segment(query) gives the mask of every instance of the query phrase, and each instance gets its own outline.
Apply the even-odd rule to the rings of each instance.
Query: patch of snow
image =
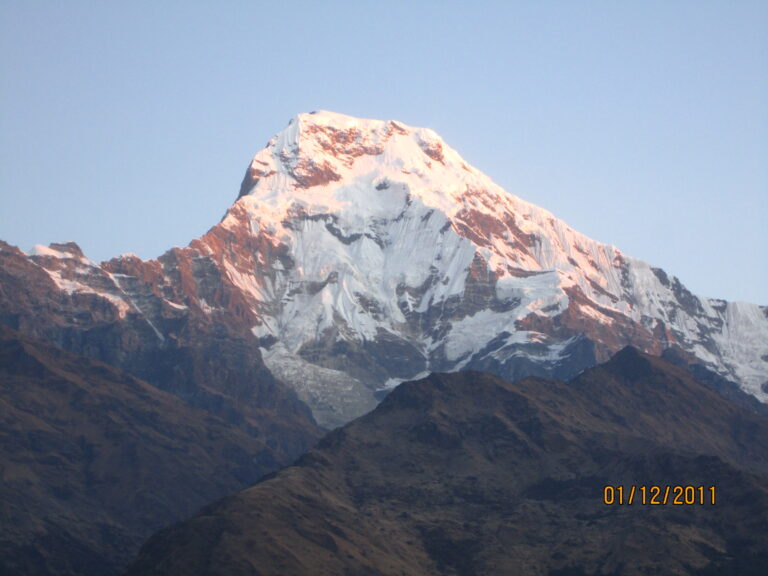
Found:
[[[165,337],[152,322],[148,316],[141,310],[137,304],[122,288],[120,284],[119,278],[112,274],[109,274],[115,285],[121,292],[134,309],[138,312],[147,323],[161,342],[165,342]]]
[[[382,387],[377,390],[380,391],[385,391],[392,390],[404,382],[409,381],[413,381],[420,380],[429,376],[432,373],[429,371],[422,371],[408,378],[390,378],[385,381]]]
[[[26,253],[27,256],[34,257],[50,257],[62,260],[75,260],[87,265],[90,267],[96,267],[96,264],[87,258],[67,252],[54,249],[48,246],[38,244],[28,251]]]
[[[109,301],[115,306],[118,312],[118,317],[124,318],[131,307],[126,300],[114,294],[96,289],[86,284],[69,279],[63,278],[60,272],[43,268],[51,278],[60,290],[68,294],[81,293],[93,294]]]
[[[201,309],[206,315],[210,315],[214,310],[214,308],[208,305],[208,304],[205,299],[201,298],[199,301],[199,305]]]

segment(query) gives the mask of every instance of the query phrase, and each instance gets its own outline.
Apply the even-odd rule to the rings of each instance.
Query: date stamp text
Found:
[[[716,505],[716,486],[670,485],[662,486],[652,485],[648,486],[642,485],[606,485],[603,489],[603,503],[610,506],[615,505],[672,505],[676,506],[707,505]]]

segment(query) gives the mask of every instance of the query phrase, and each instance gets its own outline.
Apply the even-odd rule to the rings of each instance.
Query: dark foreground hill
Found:
[[[373,412],[330,434],[295,465],[245,491],[208,507],[195,517],[157,534],[146,544],[128,572],[129,576],[352,575],[519,575],[763,574],[768,562],[768,418],[735,405],[665,361],[626,348],[609,361],[567,383],[531,378],[512,383],[481,373],[438,374],[397,387]],[[638,491],[632,505],[605,505],[603,486],[706,486],[707,504],[677,505],[642,505]],[[709,486],[715,486],[716,504],[709,503]]]
[[[33,576],[44,575],[82,575],[105,576],[119,573],[151,533],[193,513],[203,505],[255,483],[264,473],[274,469],[284,456],[268,444],[268,439],[236,426],[211,413],[189,406],[184,401],[111,366],[63,351],[0,325],[0,568],[0,574]]]

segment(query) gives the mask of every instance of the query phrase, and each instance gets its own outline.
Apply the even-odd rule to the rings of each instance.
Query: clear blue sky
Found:
[[[768,304],[768,1],[565,2],[74,2],[0,0],[0,238],[26,249],[37,243],[76,240],[94,261],[129,252],[152,258],[174,245],[185,245],[216,223],[236,197],[248,160],[296,113],[320,109],[432,127],[468,160],[510,191],[555,213],[576,229],[675,274],[696,294]]]

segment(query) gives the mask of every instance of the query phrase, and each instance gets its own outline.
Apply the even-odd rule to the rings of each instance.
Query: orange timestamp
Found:
[[[716,505],[716,486],[671,485],[661,486],[653,485],[649,486],[641,485],[616,486],[606,485],[603,489],[603,504],[608,505],[630,505],[634,504],[647,505]]]

